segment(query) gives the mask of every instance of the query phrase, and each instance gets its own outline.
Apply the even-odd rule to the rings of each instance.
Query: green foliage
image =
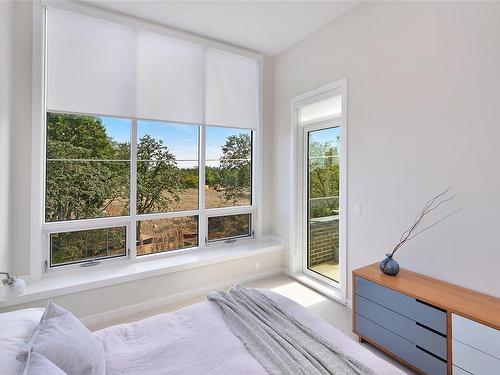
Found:
[[[309,164],[309,197],[313,199],[310,202],[310,214],[312,218],[336,215],[339,209],[338,204],[339,188],[340,170],[337,156],[338,152],[337,148],[333,146],[331,142],[321,142],[313,141],[309,143],[309,153],[310,157]]]
[[[162,140],[158,140],[148,135],[146,135],[140,139],[138,144],[137,187],[137,213],[144,214],[154,212],[168,211],[172,203],[180,200],[178,192],[181,187],[181,180],[175,157],[164,144]]]
[[[232,135],[226,138],[226,142],[222,148],[222,155],[220,158],[220,166],[217,171],[211,171],[210,179],[214,184],[223,188],[223,196],[226,201],[236,205],[238,200],[250,192],[251,188],[251,162],[252,146],[251,135],[246,133],[242,133],[237,135]]]
[[[51,235],[51,247],[52,245],[51,260],[51,264],[58,264],[100,257],[106,257],[124,254],[126,251],[126,238],[125,227],[120,227],[116,228],[111,228],[62,233],[59,233]]]
[[[107,136],[101,121],[98,117],[66,114],[48,113],[47,120],[47,168],[46,191],[46,221],[54,221],[101,217],[107,214],[107,210],[114,201],[119,200],[123,201],[122,214],[128,214],[129,174],[129,161],[93,161],[93,159],[107,160],[128,159],[130,147],[128,143],[118,144]],[[72,159],[70,161],[60,159]]]

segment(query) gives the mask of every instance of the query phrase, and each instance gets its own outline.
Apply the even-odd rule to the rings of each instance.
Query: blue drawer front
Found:
[[[362,315],[356,314],[356,329],[359,334],[376,342],[398,357],[419,369],[429,375],[447,375],[447,363],[431,355],[420,349],[414,344],[403,338],[361,316]]]
[[[356,295],[355,307],[358,314],[399,335],[415,344],[420,346],[445,360],[447,359],[447,343],[446,338],[437,333],[420,326],[414,321],[408,318],[360,296]]]
[[[418,301],[413,298],[390,289],[365,279],[355,276],[355,293],[365,298],[396,312],[437,331],[446,335],[446,313],[438,309]]]

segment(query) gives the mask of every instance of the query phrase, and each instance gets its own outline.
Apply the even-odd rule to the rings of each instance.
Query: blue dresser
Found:
[[[380,345],[408,364],[428,374],[445,375],[447,371],[447,316],[445,311],[421,302],[416,299],[392,290],[386,287],[356,276],[355,281],[355,330],[357,334]]]
[[[353,271],[353,330],[359,337],[361,341],[367,341],[419,373],[433,375],[457,374],[500,375],[500,346],[495,350],[490,348],[500,345],[500,335],[498,329],[500,318],[500,300],[495,298],[405,270],[396,276],[387,276],[380,272],[377,263],[369,266]],[[483,326],[473,321],[475,314],[478,322],[489,324]],[[481,333],[479,337],[472,337],[470,332]],[[489,345],[481,344],[485,342],[494,343]],[[478,350],[470,350],[471,345]],[[461,318],[465,316],[470,319]]]

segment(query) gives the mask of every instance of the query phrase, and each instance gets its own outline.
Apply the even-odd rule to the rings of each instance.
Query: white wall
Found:
[[[10,233],[9,226],[8,213],[10,190],[9,182],[10,172],[10,135],[11,113],[11,58],[12,41],[11,20],[13,12],[12,2],[0,2],[0,270],[8,269],[10,266],[10,255],[8,250]]]
[[[500,159],[500,3],[465,2],[455,3],[364,2],[274,59],[274,166],[273,170],[274,202],[273,233],[288,239],[289,182],[289,118],[290,98],[304,92],[345,77],[348,81],[348,270],[381,260],[411,223],[417,212],[431,196],[450,185],[459,195],[448,210],[464,205],[464,210],[402,248],[396,257],[402,267],[500,297],[500,247],[496,235],[500,228],[500,176],[498,164]],[[362,215],[354,215],[352,208],[356,202],[362,203]]]
[[[229,287],[235,282],[241,282],[280,273],[282,265],[282,252],[278,251],[222,263],[144,279],[56,297],[52,300],[71,311],[80,318],[86,318],[116,310],[120,310],[118,315],[125,316],[135,312],[127,313],[127,307],[142,304],[147,309],[153,306],[149,305],[157,300],[166,301],[184,296],[190,296],[193,291],[197,291],[201,294],[206,293],[213,288]],[[0,308],[0,313],[8,311],[31,307],[45,307],[48,301],[45,299],[29,303],[4,308]],[[256,262],[259,262],[259,270],[256,269]]]

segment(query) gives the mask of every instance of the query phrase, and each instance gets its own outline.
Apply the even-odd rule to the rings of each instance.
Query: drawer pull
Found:
[[[445,363],[447,363],[448,362],[437,355],[429,351],[418,345],[415,345],[417,349],[418,349],[426,353],[431,356],[436,358]]]
[[[431,307],[435,309],[446,313],[447,311],[441,308],[435,306],[419,299],[415,299],[415,301],[424,305]]]
[[[416,325],[432,332],[442,337],[446,338],[448,336],[444,334],[425,325],[421,323],[417,322],[415,322]]]

